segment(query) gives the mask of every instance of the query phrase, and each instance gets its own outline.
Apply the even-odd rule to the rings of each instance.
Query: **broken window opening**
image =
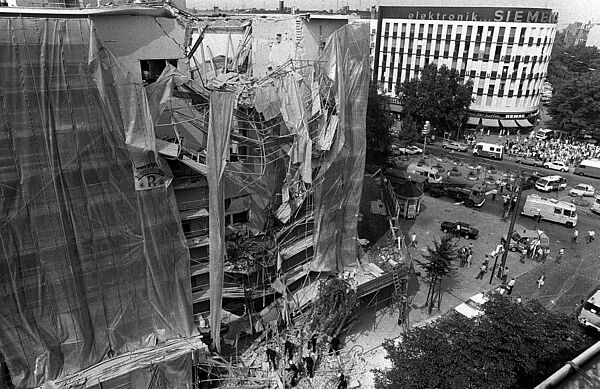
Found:
[[[177,59],[152,59],[150,60],[140,60],[140,65],[142,76],[142,81],[145,86],[154,83],[158,78],[161,74],[165,68],[167,64],[171,64],[172,66],[177,67]]]

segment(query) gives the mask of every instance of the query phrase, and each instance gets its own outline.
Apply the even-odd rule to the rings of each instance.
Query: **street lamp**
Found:
[[[424,136],[423,151],[423,157],[425,156],[426,140],[428,134],[430,134],[431,129],[431,125],[430,121],[426,121],[423,128],[422,132],[423,138]]]

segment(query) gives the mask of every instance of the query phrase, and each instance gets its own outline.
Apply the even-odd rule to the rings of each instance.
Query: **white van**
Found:
[[[594,328],[596,330],[600,331],[600,290],[597,290],[583,305],[581,310],[578,316],[578,320],[580,324],[586,327]]]
[[[540,178],[535,184],[535,188],[540,191],[547,192],[564,190],[567,186],[567,182],[565,178],[561,176],[556,175],[552,176],[548,176]]]
[[[475,146],[473,150],[473,156],[489,157],[489,158],[501,160],[503,156],[503,146],[496,144],[487,143],[483,142],[478,142]]]
[[[533,217],[538,219],[538,221],[545,220],[551,221],[563,224],[569,227],[573,227],[577,225],[578,218],[575,205],[564,201],[542,197],[536,194],[529,194],[527,198],[522,210],[521,215]]]
[[[536,140],[543,141],[552,139],[554,135],[554,131],[550,129],[539,129],[536,134],[535,136]]]
[[[584,160],[580,162],[579,166],[576,167],[574,173],[580,175],[584,175],[597,178],[600,178],[600,160],[596,159],[587,159],[589,160]]]
[[[439,173],[437,169],[427,165],[420,165],[413,163],[407,166],[407,173],[410,175],[419,175],[425,177],[429,183],[442,183],[442,177]]]
[[[595,200],[592,204],[590,209],[595,213],[600,214],[600,196],[596,196],[595,199]]]

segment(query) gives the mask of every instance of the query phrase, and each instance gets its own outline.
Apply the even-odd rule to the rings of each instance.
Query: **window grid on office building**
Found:
[[[485,109],[494,106],[507,107],[514,106],[519,107],[538,106],[541,95],[542,82],[546,75],[551,46],[554,39],[555,29],[552,25],[532,24],[525,25],[510,23],[457,22],[397,19],[393,20],[384,19],[378,66],[380,83],[385,92],[397,94],[402,83],[419,75],[420,69],[430,62],[440,66],[444,64],[450,68],[456,69],[464,80],[474,80],[473,95],[475,100],[470,109]]]

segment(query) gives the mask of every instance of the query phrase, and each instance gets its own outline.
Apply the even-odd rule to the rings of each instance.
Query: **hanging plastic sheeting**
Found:
[[[163,185],[138,192],[134,183],[132,145],[139,146],[137,157],[151,158],[153,136],[147,100],[138,85],[115,83],[121,76],[108,51],[91,33],[88,19],[0,18],[0,191],[0,288],[4,297],[0,300],[0,351],[6,359],[13,383],[18,387],[33,387],[91,366],[113,353],[118,354],[138,350],[152,342],[189,336],[193,329],[188,250],[179,220],[173,192]],[[171,172],[161,171],[167,180]]]
[[[323,73],[333,81],[332,91],[334,91],[339,119],[338,128],[330,151],[321,167],[315,190],[315,232],[314,236],[315,254],[311,266],[312,271],[339,271],[356,260],[356,231],[362,190],[366,148],[366,111],[370,76],[369,57],[369,27],[365,24],[352,24],[341,27],[329,37],[325,49],[320,58]]]
[[[212,92],[210,96],[209,127],[207,149],[207,158],[208,174],[207,178],[209,189],[209,229],[210,251],[209,255],[210,281],[210,318],[211,334],[213,341],[213,346],[220,353],[220,315],[222,303],[222,294],[224,275],[225,235],[224,216],[225,212],[224,205],[224,194],[222,182],[222,178],[225,168],[229,145],[229,140],[231,129],[235,99],[234,93],[228,92]]]

